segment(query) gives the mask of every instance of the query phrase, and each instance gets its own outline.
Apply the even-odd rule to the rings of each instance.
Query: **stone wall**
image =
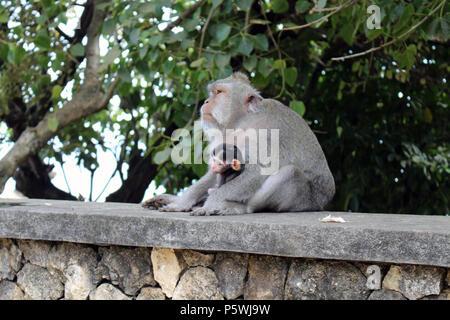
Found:
[[[115,246],[88,245],[65,242],[7,239],[0,239],[0,299],[87,299],[148,300],[171,299],[350,299],[369,300],[392,299],[396,300],[413,299],[450,299],[450,273],[449,268],[401,264],[393,264],[293,258],[243,253],[219,252],[202,252],[190,250]]]

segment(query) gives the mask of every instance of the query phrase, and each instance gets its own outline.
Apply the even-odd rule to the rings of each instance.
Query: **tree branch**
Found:
[[[184,20],[192,14],[200,7],[205,3],[206,3],[206,0],[202,0],[197,2],[196,3],[187,9],[174,21],[169,24],[166,28],[161,31],[163,33],[165,33],[171,30],[175,27],[181,24],[183,21]]]
[[[344,9],[353,5],[360,0],[350,0],[344,4],[333,9],[335,10],[326,15],[316,20],[306,24],[298,26],[283,28],[282,31],[287,31],[303,29],[311,26],[325,20]]]
[[[403,38],[412,32],[425,22],[427,20],[438,10],[446,3],[446,0],[444,0],[436,7],[424,18],[418,23],[405,32],[401,35],[394,39],[377,47],[374,47],[368,50],[354,54],[345,56],[331,58],[331,61],[343,61],[348,59],[352,59],[358,57],[380,50],[394,43]]]

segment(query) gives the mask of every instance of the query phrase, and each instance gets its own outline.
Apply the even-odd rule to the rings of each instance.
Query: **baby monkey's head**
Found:
[[[242,169],[241,155],[239,149],[234,145],[224,143],[220,145],[213,149],[211,156],[212,157],[211,164],[211,169],[213,173],[219,174],[223,174],[230,169],[234,171],[241,171]]]

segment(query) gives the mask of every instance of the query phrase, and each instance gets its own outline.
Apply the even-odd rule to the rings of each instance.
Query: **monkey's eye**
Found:
[[[223,90],[217,89],[215,91],[215,95],[217,95],[223,92]]]

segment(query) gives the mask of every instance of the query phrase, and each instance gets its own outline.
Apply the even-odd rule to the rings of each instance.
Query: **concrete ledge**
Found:
[[[39,200],[0,200],[0,238],[6,238],[63,241],[81,243],[188,249],[250,253],[294,257],[413,264],[450,267],[450,216],[428,216],[334,212],[332,216],[342,216],[347,223],[323,223],[318,220],[326,216],[330,212],[285,213],[262,213],[237,216],[192,217],[187,213],[164,213],[146,210],[135,204],[103,203],[89,203],[65,201]]]

